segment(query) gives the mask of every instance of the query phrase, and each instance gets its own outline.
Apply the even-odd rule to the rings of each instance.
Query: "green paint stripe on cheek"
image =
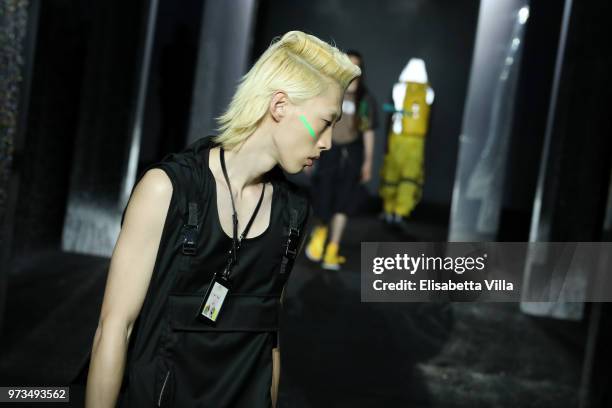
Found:
[[[312,138],[316,140],[316,136],[314,131],[310,124],[308,122],[304,115],[300,115],[299,117],[301,121],[308,131]]]

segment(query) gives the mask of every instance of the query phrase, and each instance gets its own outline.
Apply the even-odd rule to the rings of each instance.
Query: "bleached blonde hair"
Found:
[[[251,135],[261,123],[266,114],[273,94],[280,90],[286,93],[291,103],[298,105],[310,98],[320,95],[331,85],[338,84],[343,91],[353,79],[361,75],[361,69],[351,62],[350,58],[335,46],[321,40],[315,36],[299,31],[289,31],[281,37],[275,37],[270,45],[253,66],[240,80],[236,91],[226,111],[216,119],[219,126],[216,130],[220,133],[212,139],[227,148],[231,148],[239,144]]]

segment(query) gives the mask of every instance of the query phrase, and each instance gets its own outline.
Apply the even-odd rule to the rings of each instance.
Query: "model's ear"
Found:
[[[269,109],[271,115],[275,121],[279,122],[288,112],[288,108],[289,100],[287,94],[283,91],[278,91],[273,94],[271,100]]]

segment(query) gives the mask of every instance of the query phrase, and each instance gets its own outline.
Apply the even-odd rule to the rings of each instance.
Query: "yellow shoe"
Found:
[[[325,242],[327,237],[328,229],[326,226],[318,226],[314,228],[314,229],[309,242],[305,250],[305,253],[308,259],[314,262],[318,262],[322,260]]]
[[[325,255],[323,259],[322,268],[330,270],[340,270],[340,265],[346,261],[345,257],[338,255],[338,244],[330,242],[327,246],[325,251]]]

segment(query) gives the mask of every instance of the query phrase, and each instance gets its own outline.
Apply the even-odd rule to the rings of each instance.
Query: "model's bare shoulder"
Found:
[[[127,324],[128,334],[141,309],[150,282],[173,192],[173,186],[169,177],[162,169],[154,168],[147,171],[135,187],[126,209],[123,225],[112,255],[101,313],[100,320],[110,319],[120,324]]]
[[[162,168],[152,168],[145,173],[135,189],[135,194],[141,193],[155,195],[159,198],[170,198],[172,193],[173,185],[168,175]]]

